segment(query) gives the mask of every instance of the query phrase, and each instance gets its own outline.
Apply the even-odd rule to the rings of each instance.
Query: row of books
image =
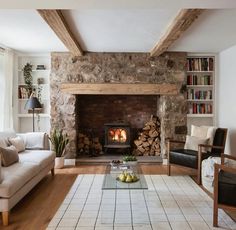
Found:
[[[196,75],[187,75],[187,85],[213,85],[212,76],[210,75],[200,75],[202,76]]]
[[[212,112],[212,106],[211,104],[199,103],[192,103],[191,105],[190,103],[189,110],[189,114],[212,114],[213,110]]]
[[[187,71],[213,71],[214,67],[214,62],[213,58],[209,57],[211,58],[187,58]]]
[[[212,90],[202,90],[188,89],[187,94],[187,99],[192,100],[211,100],[212,98]]]

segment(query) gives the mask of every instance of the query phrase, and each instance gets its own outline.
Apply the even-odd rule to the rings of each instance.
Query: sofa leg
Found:
[[[53,167],[51,170],[51,175],[54,176],[55,175],[55,171]]]
[[[167,173],[169,177],[171,174],[171,166],[168,162],[167,169]]]
[[[8,226],[9,222],[9,212],[7,211],[3,212],[2,213],[2,218],[3,226]]]

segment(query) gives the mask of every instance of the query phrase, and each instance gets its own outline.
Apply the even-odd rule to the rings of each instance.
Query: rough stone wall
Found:
[[[168,137],[174,137],[180,139],[184,139],[186,132],[186,122],[187,107],[185,98],[181,91],[183,84],[185,84],[185,73],[186,53],[174,52],[172,53],[165,53],[159,57],[152,57],[148,54],[132,53],[88,53],[81,57],[75,57],[67,53],[52,53],[51,58],[52,67],[50,80],[51,98],[51,128],[57,127],[61,128],[70,136],[70,143],[67,149],[68,157],[72,158],[76,156],[76,124],[75,107],[76,99],[75,95],[65,94],[60,91],[60,84],[69,82],[74,83],[152,83],[156,84],[165,82],[168,83],[176,84],[180,93],[174,96],[160,95],[159,110],[158,112],[162,123],[161,133],[162,131],[162,151],[163,157],[166,153],[164,139]]]

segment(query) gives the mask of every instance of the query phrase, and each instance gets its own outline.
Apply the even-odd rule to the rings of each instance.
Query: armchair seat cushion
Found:
[[[235,174],[221,170],[219,173],[219,182],[218,187],[219,185],[218,192],[218,202],[221,204],[232,205],[236,206],[236,195],[235,197],[236,191],[236,174]]]
[[[176,164],[197,169],[198,164],[197,166],[198,160],[197,162],[198,156],[198,152],[194,150],[184,149],[178,149],[170,151],[169,158],[169,162],[173,164]]]

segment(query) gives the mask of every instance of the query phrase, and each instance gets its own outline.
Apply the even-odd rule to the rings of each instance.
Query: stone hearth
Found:
[[[135,54],[117,53],[113,54],[101,53],[89,53],[81,57],[75,57],[67,53],[52,53],[52,67],[50,80],[51,94],[51,123],[52,129],[57,127],[62,129],[69,134],[70,142],[67,149],[67,158],[74,158],[76,155],[76,129],[80,119],[76,119],[76,114],[79,114],[83,111],[76,111],[76,95],[68,91],[62,91],[62,84],[68,83],[79,84],[92,84],[99,83],[111,84],[115,83],[120,84],[133,84],[138,87],[142,84],[153,84],[161,88],[160,84],[170,84],[175,85],[177,90],[173,91],[173,96],[171,93],[159,95],[157,113],[161,122],[161,152],[164,157],[166,153],[165,138],[184,139],[186,133],[187,107],[185,98],[181,91],[182,87],[185,83],[185,73],[186,53],[167,53],[155,58],[149,56],[149,54]],[[156,98],[158,95],[149,95]]]

